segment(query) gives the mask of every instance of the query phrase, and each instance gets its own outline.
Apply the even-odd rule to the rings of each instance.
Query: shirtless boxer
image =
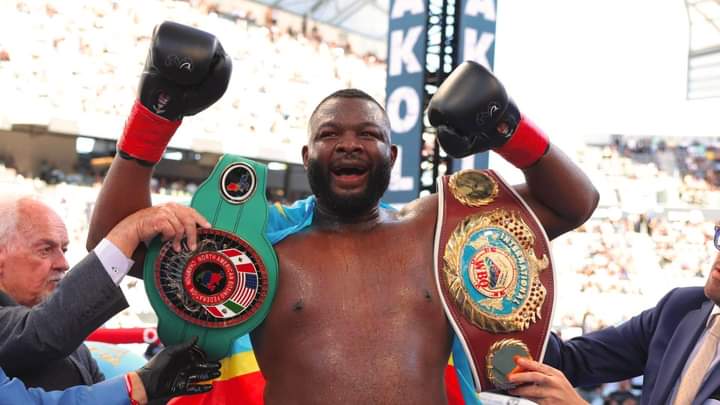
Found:
[[[308,143],[301,151],[314,197],[304,201],[313,217],[308,226],[275,245],[280,264],[278,288],[268,317],[251,335],[255,354],[266,381],[265,404],[446,404],[444,377],[453,335],[437,293],[433,273],[433,240],[438,200],[436,194],[421,198],[396,211],[379,206],[379,199],[387,189],[397,150],[391,143],[389,118],[378,102],[359,90],[342,90],[322,100],[310,118]],[[523,169],[527,184],[515,187],[538,216],[550,239],[576,227],[590,216],[598,202],[598,193],[580,169],[521,116],[493,75],[480,67],[446,82],[431,103],[430,117],[445,148],[458,157],[492,148]],[[213,37],[193,29],[160,30],[156,31],[135,109],[119,142],[119,150],[100,192],[90,228],[88,247],[93,247],[103,233],[124,216],[150,204],[149,182],[153,168],[183,114],[182,102],[193,96],[191,115],[211,105],[225,88],[204,88],[224,81],[215,76],[227,58]],[[210,67],[190,81],[173,82],[174,71],[152,59],[167,47],[177,50],[200,44],[203,37],[207,45],[199,53],[211,60]],[[498,106],[504,115],[480,132],[469,129],[477,111],[486,111],[490,97],[504,102]],[[185,98],[164,100],[176,114],[151,113],[156,100],[142,97],[147,94],[181,94]],[[188,91],[190,87],[204,89],[201,93]],[[139,253],[135,262],[143,263]]]

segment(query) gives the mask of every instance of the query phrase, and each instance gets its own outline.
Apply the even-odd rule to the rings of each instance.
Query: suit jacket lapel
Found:
[[[643,403],[654,404],[666,404],[671,393],[680,377],[686,362],[700,335],[706,326],[706,322],[713,304],[711,301],[707,301],[699,309],[689,312],[679,323],[666,348],[664,356],[657,374],[657,379],[654,385],[655,388],[651,394],[649,401]]]

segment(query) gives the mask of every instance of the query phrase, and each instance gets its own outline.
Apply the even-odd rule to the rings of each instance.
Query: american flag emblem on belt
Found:
[[[237,249],[225,249],[217,252],[227,256],[235,267],[238,274],[236,288],[234,292],[228,300],[218,305],[204,305],[205,309],[214,317],[222,319],[234,317],[246,311],[254,302],[258,292],[258,278],[257,269],[254,263],[247,254]]]

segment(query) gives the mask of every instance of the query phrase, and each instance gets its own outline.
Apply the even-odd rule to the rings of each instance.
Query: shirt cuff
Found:
[[[111,242],[107,239],[102,239],[95,248],[94,252],[100,261],[106,271],[115,284],[118,285],[123,278],[129,271],[135,262],[128,258]]]

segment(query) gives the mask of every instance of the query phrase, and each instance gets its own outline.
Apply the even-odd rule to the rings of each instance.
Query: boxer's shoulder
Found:
[[[421,197],[403,206],[397,213],[397,218],[401,220],[411,220],[435,222],[435,219],[437,215],[437,209],[438,199],[437,194],[432,194],[430,195]]]

